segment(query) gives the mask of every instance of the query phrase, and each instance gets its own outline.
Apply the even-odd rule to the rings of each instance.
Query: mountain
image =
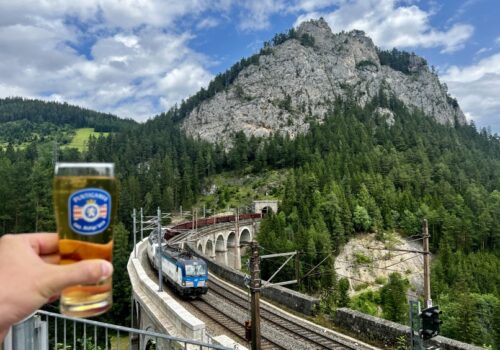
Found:
[[[333,102],[339,99],[355,99],[361,107],[381,95],[394,96],[411,109],[419,109],[442,124],[464,124],[466,120],[455,99],[449,96],[445,85],[441,84],[434,70],[429,68],[425,59],[413,54],[396,50],[382,52],[363,31],[356,30],[334,34],[323,18],[302,23],[296,30],[292,29],[286,34],[277,34],[259,53],[238,63],[225,73],[216,77],[206,90],[202,90],[182,104],[177,112],[177,119],[181,119],[182,127],[187,133],[210,141],[223,140],[233,132],[243,131],[246,135],[267,136],[276,132],[287,133],[292,137],[307,130],[311,120],[322,121]],[[376,112],[385,116],[390,124],[393,119],[393,113],[387,109],[380,109]]]

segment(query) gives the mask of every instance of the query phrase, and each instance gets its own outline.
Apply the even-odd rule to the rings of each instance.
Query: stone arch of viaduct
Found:
[[[196,248],[200,253],[221,263],[236,269],[241,269],[241,256],[245,254],[247,248],[243,245],[252,241],[255,234],[253,225],[242,224],[236,230],[236,227],[219,229],[208,232],[198,239],[196,243]]]

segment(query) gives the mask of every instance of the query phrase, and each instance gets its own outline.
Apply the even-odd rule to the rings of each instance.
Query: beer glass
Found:
[[[113,229],[117,208],[117,189],[114,173],[114,163],[56,163],[53,190],[53,195],[59,240],[60,264],[70,264],[86,259],[104,259],[112,262],[113,238]],[[60,299],[60,310],[63,314],[79,317],[89,317],[104,313],[112,307],[112,280],[110,276],[96,284],[71,286],[63,290]]]

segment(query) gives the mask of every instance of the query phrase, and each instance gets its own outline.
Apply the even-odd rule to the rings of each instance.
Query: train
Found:
[[[204,218],[193,221],[189,221],[178,224],[165,230],[164,239],[168,240],[179,234],[188,230],[192,230],[194,227],[198,229],[207,226],[216,224],[227,223],[236,221],[236,215],[229,215],[225,216],[220,216],[216,217]],[[263,215],[260,213],[248,213],[244,214],[240,214],[238,217],[238,221],[253,219],[261,219]]]
[[[158,271],[159,266],[157,254],[159,248],[161,253],[161,270],[163,278],[182,296],[196,297],[207,293],[208,289],[208,270],[206,262],[202,259],[191,254],[191,253],[176,247],[169,246],[167,241],[162,240],[161,247],[158,243],[158,236],[153,232],[148,238],[147,251],[147,255],[152,266]]]

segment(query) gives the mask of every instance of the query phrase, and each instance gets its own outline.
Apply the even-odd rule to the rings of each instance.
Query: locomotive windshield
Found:
[[[194,276],[205,275],[206,273],[206,269],[205,265],[186,265],[185,267],[187,276]]]

